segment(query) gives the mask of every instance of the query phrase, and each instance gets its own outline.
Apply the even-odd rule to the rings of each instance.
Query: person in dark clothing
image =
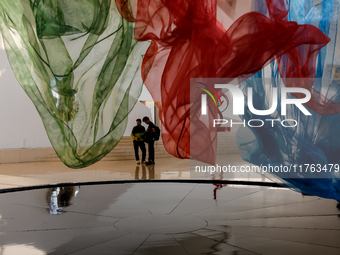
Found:
[[[131,136],[133,138],[134,150],[135,154],[135,158],[138,164],[142,163],[145,164],[146,152],[146,150],[143,137],[145,132],[145,128],[141,125],[141,119],[137,119],[136,122],[137,122],[137,126],[134,127],[132,131]],[[139,158],[139,154],[138,150],[139,146],[142,152],[142,160],[140,163]]]
[[[155,155],[154,146],[154,141],[155,143],[154,136],[155,131],[156,133],[155,126],[146,115],[143,119],[143,122],[147,124],[148,126],[148,128],[145,134],[145,142],[148,143],[148,148],[149,156],[148,161],[146,164],[146,165],[150,165],[155,164],[154,159],[154,153]]]

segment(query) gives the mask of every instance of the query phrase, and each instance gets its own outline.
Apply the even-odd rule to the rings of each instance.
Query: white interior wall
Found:
[[[49,140],[39,115],[34,106],[17,81],[10,67],[5,51],[4,51],[1,38],[0,53],[0,114],[1,118],[0,125],[0,149],[28,148],[51,147]]]

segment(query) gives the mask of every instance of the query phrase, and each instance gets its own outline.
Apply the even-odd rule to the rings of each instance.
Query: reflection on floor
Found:
[[[217,187],[211,184],[140,183],[134,184],[115,184],[88,186],[60,187],[0,194],[0,254],[115,254],[154,255],[223,254],[241,255],[250,254],[340,254],[340,220],[335,201],[309,196],[305,196],[284,188],[272,188],[257,186],[246,186],[230,185]]]
[[[136,161],[102,161],[88,168],[75,170],[56,162],[9,164],[0,164],[0,189],[59,183],[46,189],[38,189],[0,194],[0,254],[26,254],[143,254],[147,255],[212,254],[340,254],[340,214],[334,201],[311,196],[305,196],[285,188],[276,188],[261,186],[233,185],[215,182],[211,184],[183,183],[175,183],[170,181],[202,178],[206,180],[258,181],[271,185],[281,182],[272,176],[263,176],[256,173],[190,174],[190,161],[173,158],[164,158],[158,160],[154,166],[136,165]],[[79,183],[87,182],[115,181],[115,180],[127,181],[136,180],[160,180],[164,182],[112,184],[85,186]],[[247,165],[237,154],[224,156],[223,163],[238,167]],[[72,183],[76,186],[61,186],[60,183]]]
[[[136,165],[136,161],[131,160],[123,161],[101,161],[89,167],[82,169],[71,169],[67,167],[60,162],[43,162],[31,163],[9,164],[0,164],[0,189],[15,187],[39,185],[55,183],[100,181],[123,180],[154,179],[192,179],[190,172],[190,161],[176,158],[163,158],[157,160],[155,165],[146,166],[144,165]],[[222,175],[221,174],[205,175],[204,179],[217,179],[240,180],[250,181],[275,182],[280,182],[273,177],[267,178],[258,174],[242,173],[238,174],[231,173]],[[227,164],[239,167],[248,163],[243,161],[239,154],[230,154],[224,157]]]

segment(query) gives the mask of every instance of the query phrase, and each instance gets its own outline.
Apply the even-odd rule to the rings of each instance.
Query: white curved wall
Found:
[[[28,148],[51,147],[50,143],[39,115],[34,106],[15,78],[8,62],[7,57],[2,45],[0,47],[0,114],[1,118],[0,125],[0,149]]]

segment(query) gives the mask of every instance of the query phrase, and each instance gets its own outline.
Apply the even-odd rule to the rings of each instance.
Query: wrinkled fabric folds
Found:
[[[64,164],[73,168],[82,168],[97,162],[113,149],[124,134],[127,123],[127,116],[134,106],[141,92],[143,83],[140,77],[140,67],[146,46],[133,39],[133,24],[123,19],[117,11],[114,1],[80,0],[75,1],[53,0],[1,0],[0,5],[0,29],[7,55],[13,71],[20,84],[35,106],[40,115],[51,143],[57,154]]]
[[[134,33],[135,39],[139,41],[151,40],[151,44],[144,57],[142,68],[142,77],[147,87],[160,110],[159,115],[162,125],[162,136],[166,150],[171,154],[180,158],[190,158],[190,148],[189,141],[196,144],[195,148],[204,151],[191,152],[191,155],[201,155],[200,160],[214,164],[215,146],[207,148],[207,142],[202,140],[202,133],[211,134],[211,137],[216,137],[216,131],[199,124],[198,113],[190,119],[190,93],[197,93],[190,90],[190,78],[231,78],[246,79],[277,58],[281,66],[287,65],[291,66],[285,75],[289,78],[297,73],[305,75],[308,70],[310,78],[315,76],[315,61],[318,51],[328,43],[329,39],[317,27],[310,25],[300,25],[295,22],[286,20],[288,12],[284,1],[267,2],[271,14],[270,18],[258,12],[247,13],[235,21],[227,31],[216,18],[216,12],[217,4],[215,0],[201,0],[197,1],[189,0],[139,0],[134,14],[129,1],[115,0],[122,16],[127,20],[135,22]],[[190,125],[201,126],[197,133],[190,133]],[[303,57],[301,64],[291,59]],[[203,93],[198,90],[197,98]]]

